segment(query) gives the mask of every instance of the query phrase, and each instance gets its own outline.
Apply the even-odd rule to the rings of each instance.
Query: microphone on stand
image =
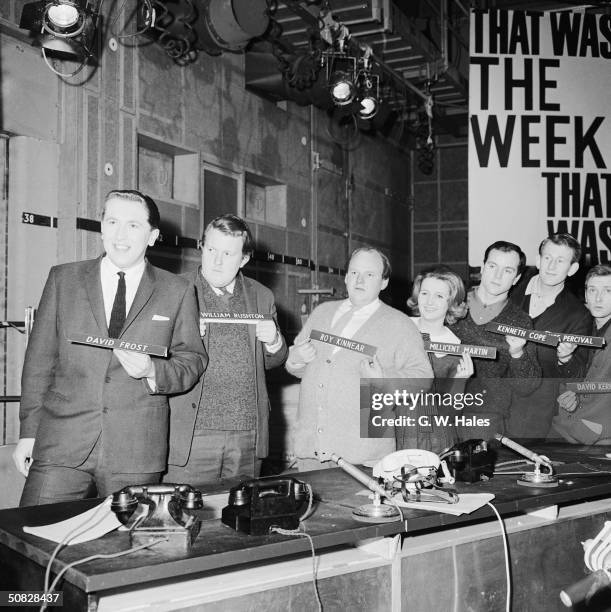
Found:
[[[365,504],[354,509],[352,513],[355,519],[364,522],[389,522],[401,519],[400,511],[396,508],[388,505],[382,504],[381,498],[387,498],[392,501],[391,496],[376,479],[369,476],[361,470],[351,463],[335,454],[331,454],[331,460],[346,472],[374,493],[374,499],[372,504]]]

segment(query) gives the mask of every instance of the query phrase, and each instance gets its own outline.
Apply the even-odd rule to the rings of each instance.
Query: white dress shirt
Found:
[[[381,303],[378,297],[373,302],[361,307],[355,307],[349,299],[341,303],[334,315],[331,322],[331,328],[333,328],[342,316],[350,310],[353,310],[352,315],[342,330],[337,330],[339,336],[351,339],[358,330],[374,313],[380,306]],[[336,346],[331,353],[334,354],[341,348]]]
[[[104,256],[101,261],[101,265],[100,269],[103,298],[107,325],[110,323],[110,319],[119,280],[118,272],[122,271],[125,273],[126,293],[126,317],[132,304],[143,274],[146,264],[145,260],[127,270],[122,270],[112,263],[108,257]]]
[[[119,280],[118,272],[122,271],[125,273],[126,293],[126,318],[130,309],[144,272],[146,261],[144,260],[138,264],[126,270],[122,270],[112,263],[108,257],[104,256],[101,261],[100,272],[105,313],[107,325],[110,325],[110,319]],[[145,378],[151,391],[155,392],[157,388],[154,376]]]

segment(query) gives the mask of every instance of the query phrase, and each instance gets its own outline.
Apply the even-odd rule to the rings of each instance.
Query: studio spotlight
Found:
[[[335,104],[339,106],[344,106],[350,104],[353,100],[356,94],[356,87],[349,74],[343,71],[336,71],[332,76],[329,85],[331,95]]]
[[[83,26],[84,20],[84,16],[74,2],[67,0],[63,1],[53,2],[47,5],[45,11],[45,17],[43,20],[43,27],[52,33],[67,33],[72,30],[77,31]]]
[[[379,79],[377,75],[363,74],[359,80],[359,89],[360,107],[358,111],[358,114],[361,119],[370,119],[374,117],[378,111],[379,107]]]
[[[98,18],[98,6],[99,0],[43,0],[24,5],[21,16],[20,28],[29,30],[36,36],[43,51],[43,55],[47,53],[58,58],[79,61],[83,64],[92,59]]]
[[[336,106],[342,107],[350,105],[354,100],[357,94],[356,77],[356,58],[342,53],[331,53],[323,53],[323,61],[326,67],[327,82],[330,95],[333,102]]]

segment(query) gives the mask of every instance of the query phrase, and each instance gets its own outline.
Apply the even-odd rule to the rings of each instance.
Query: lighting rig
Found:
[[[43,57],[51,69],[56,72],[49,62],[47,56],[65,60],[77,61],[80,65],[72,74],[59,76],[75,76],[87,63],[96,64],[95,51],[98,30],[101,21],[100,10],[103,0],[38,0],[24,5],[20,21],[20,28],[30,30],[36,37],[36,42],[41,48]]]
[[[210,55],[220,55],[223,51],[242,52],[251,39],[263,35],[269,24],[269,11],[267,0],[135,0],[135,11],[126,21],[135,15],[137,20],[137,26],[131,34],[118,35],[111,30],[127,5],[125,0],[117,11],[110,28],[113,37],[108,42],[112,50],[117,50],[117,40],[144,35],[158,43],[177,64],[184,65],[195,61],[200,50]],[[87,64],[97,65],[96,49],[101,35],[102,9],[105,0],[38,0],[24,5],[20,21],[20,28],[30,30],[36,44],[41,47],[43,56],[49,68],[62,77],[74,77]],[[59,73],[50,63],[47,56],[62,60],[69,60],[79,62],[78,68],[70,74]]]

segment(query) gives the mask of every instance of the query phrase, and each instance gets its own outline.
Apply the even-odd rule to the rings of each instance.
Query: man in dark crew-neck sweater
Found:
[[[498,240],[486,249],[482,268],[480,285],[471,290],[468,296],[469,314],[451,328],[464,344],[494,346],[497,350],[496,360],[474,359],[475,376],[467,381],[466,392],[482,394],[483,402],[481,406],[471,406],[463,411],[464,416],[474,416],[473,422],[465,426],[458,434],[464,439],[473,437],[487,439],[492,438],[496,432],[505,432],[514,395],[531,393],[540,383],[541,370],[538,364],[534,345],[521,338],[509,335],[505,336],[487,331],[484,326],[491,321],[528,329],[532,328],[530,317],[508,299],[509,290],[518,281],[525,266],[525,255],[516,244]]]
[[[567,278],[578,272],[581,248],[577,240],[569,234],[555,234],[541,241],[536,261],[538,272],[525,277],[510,291],[510,300],[531,316],[535,330],[588,336],[591,329],[591,316],[583,304],[566,286]],[[559,343],[556,347],[543,344],[536,344],[537,357],[542,370],[542,383],[533,393],[515,398],[508,424],[507,435],[511,437],[537,439],[545,439],[550,429],[553,417],[558,411],[556,399],[559,394],[559,386],[562,379],[575,377],[582,370],[591,349],[570,343]]]

